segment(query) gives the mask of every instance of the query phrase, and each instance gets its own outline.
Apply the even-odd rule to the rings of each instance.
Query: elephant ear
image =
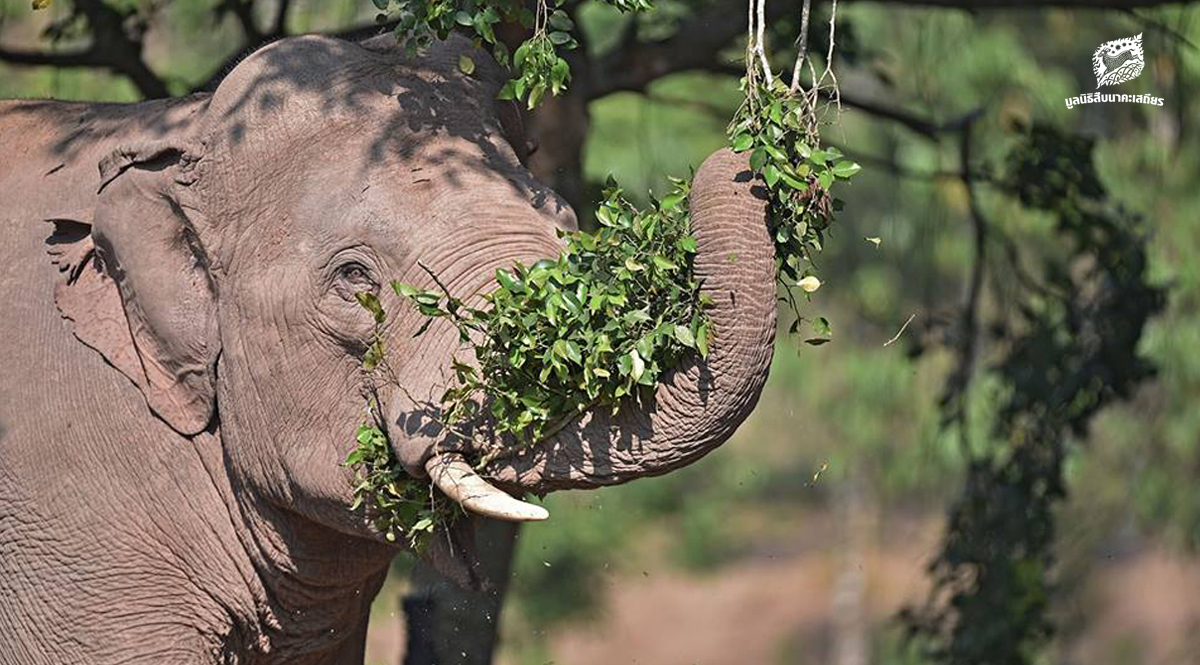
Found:
[[[174,194],[187,185],[195,158],[184,149],[158,144],[121,148],[100,163],[101,183],[94,209],[50,218],[56,229],[48,240],[51,254],[62,275],[54,296],[61,315],[72,321],[76,337],[95,350],[140,388],[151,410],[182,435],[193,435],[207,428],[215,409],[215,367],[219,349],[214,287],[198,233]]]

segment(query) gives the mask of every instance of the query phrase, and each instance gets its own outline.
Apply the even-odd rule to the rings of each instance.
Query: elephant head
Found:
[[[524,169],[519,115],[495,96],[506,75],[486,56],[458,38],[436,45],[419,59],[408,60],[384,39],[361,44],[312,36],[282,40],[251,54],[208,96],[192,101],[192,119],[176,132],[121,146],[100,164],[101,182],[94,211],[57,220],[75,245],[66,250],[57,302],[79,337],[141,388],[150,410],[183,436],[218,431],[234,486],[341,533],[381,538],[351,510],[351,472],[341,466],[363,414],[369,382],[360,365],[376,323],[354,298],[362,290],[381,294],[391,314],[382,330],[395,380],[378,388],[380,410],[397,457],[414,476],[432,472],[439,485],[468,508],[499,518],[532,519],[544,513],[508,494],[600,486],[660,474],[696,460],[726,440],[753,408],[766,377],[775,333],[774,265],[764,206],[744,159],[722,150],[698,171],[692,193],[693,230],[698,246],[696,269],[715,305],[710,311],[715,332],[708,359],[694,358],[667,376],[651,400],[618,414],[586,414],[541,444],[473,471],[423,411],[425,401],[438,392],[459,337],[448,325],[414,339],[422,317],[382,293],[391,278],[431,286],[425,265],[455,294],[475,293],[488,286],[496,268],[556,255],[562,247],[556,230],[576,228],[572,210]],[[479,64],[469,77],[457,65],[465,51]]]

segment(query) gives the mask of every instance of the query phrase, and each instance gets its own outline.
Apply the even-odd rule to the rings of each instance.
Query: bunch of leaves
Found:
[[[844,204],[831,194],[835,181],[851,179],[862,167],[845,157],[835,146],[821,148],[810,97],[790,90],[779,78],[767,83],[760,77],[747,76],[742,82],[746,100],[728,127],[730,145],[735,152],[749,152],[750,167],[761,176],[768,190],[770,230],[774,243],[778,278],[795,317],[790,330],[795,334],[805,319],[800,313],[794,295],[794,287],[799,287],[807,298],[821,286],[815,258],[824,248],[826,233]],[[814,344],[826,341],[830,333],[828,320],[818,316],[810,321],[818,337],[809,341]]]
[[[589,408],[608,407],[615,412],[626,398],[637,398],[692,351],[706,357],[712,333],[691,263],[697,246],[689,231],[687,209],[688,182],[673,179],[674,190],[645,210],[635,209],[611,180],[596,213],[598,231],[566,234],[566,249],[556,258],[496,271],[496,289],[483,295],[484,305],[476,308],[448,291],[432,271],[428,271],[439,291],[394,282],[391,287],[428,318],[418,336],[437,318],[451,322],[471,357],[452,360],[453,378],[440,399],[441,421],[450,434],[476,440],[471,449],[489,459],[506,452],[494,442],[515,441],[518,446],[538,442]],[[790,287],[798,286],[808,295],[820,286],[813,260],[840,204],[829,193],[836,178],[848,179],[861,169],[832,148],[819,147],[812,97],[748,76],[743,87],[748,99],[730,125],[730,141],[736,152],[750,151],[750,164],[766,183],[780,282],[787,286],[788,300],[796,314],[793,333],[802,321]],[[515,76],[500,89],[499,98],[523,101],[532,110],[547,94],[560,95],[570,80],[570,67],[558,51],[576,48],[573,22],[562,6],[565,0],[535,0],[533,12],[516,0],[373,0],[381,10],[397,12],[396,35],[409,48],[416,51],[460,26],[473,29],[477,45],[490,44],[497,61]],[[494,26],[502,21],[520,24],[533,32],[511,55],[496,38]],[[369,371],[382,362],[384,350],[378,333],[363,359]],[[605,0],[623,12],[650,10],[648,0]],[[813,344],[829,341],[829,321],[815,318]],[[380,324],[386,318],[377,299],[363,299]],[[465,54],[458,67],[470,76],[476,64]],[[394,527],[412,526],[410,516],[394,519]],[[490,434],[479,437],[477,427],[486,426]],[[366,456],[358,456],[354,464],[362,468]]]
[[[1112,401],[1128,398],[1154,371],[1136,352],[1147,321],[1164,307],[1164,290],[1147,282],[1147,239],[1138,218],[1110,202],[1094,168],[1092,139],[1066,134],[1051,127],[1037,126],[1010,152],[1002,188],[1031,209],[1050,213],[1055,221],[1054,231],[1070,251],[1043,259],[1041,282],[1014,307],[1020,324],[996,327],[1005,351],[991,371],[1003,388],[991,431],[999,446],[971,460],[964,491],[952,508],[942,551],[930,567],[935,587],[926,605],[902,613],[912,643],[920,646],[933,661],[956,665],[1021,665],[1034,663],[1055,629],[1050,615],[1056,507],[1067,493],[1062,470],[1073,440],[1084,437],[1093,416]]]
[[[423,550],[438,527],[448,524],[461,513],[455,503],[442,496],[429,483],[417,481],[408,475],[396,461],[384,431],[375,424],[368,422],[360,425],[356,432],[356,446],[343,463],[356,471],[352,511],[364,506],[374,526],[390,541],[394,542],[402,537],[410,549],[417,552]]]
[[[689,230],[687,210],[688,183],[675,179],[672,192],[643,211],[634,208],[611,180],[597,211],[597,231],[561,233],[567,243],[559,257],[496,271],[495,289],[483,295],[484,307],[473,307],[446,291],[423,290],[408,284],[392,283],[395,293],[411,300],[428,320],[417,334],[423,334],[435,318],[451,322],[478,365],[453,359],[454,380],[441,397],[441,412],[446,426],[472,425],[484,416],[492,433],[509,435],[523,445],[541,440],[586,409],[602,406],[617,410],[625,397],[639,398],[639,388],[651,387],[692,350],[706,357],[712,330],[703,309],[709,304],[691,268],[697,245]]]
[[[500,99],[522,101],[531,109],[535,108],[548,92],[555,96],[565,90],[570,79],[570,67],[559,51],[575,50],[579,44],[573,33],[576,27],[571,17],[562,8],[566,0],[535,0],[531,7],[520,0],[371,0],[379,12],[377,19],[381,22],[396,21],[394,32],[400,44],[414,54],[429,46],[434,39],[446,39],[456,28],[469,30],[477,47],[488,46],[499,65],[510,69],[514,77],[506,83],[499,94]],[[517,25],[532,33],[510,53],[508,46],[495,35],[496,26],[502,23]],[[649,0],[606,0],[607,3],[623,12],[636,12],[653,9]],[[475,62],[465,53],[459,60],[460,70],[469,75],[475,71]]]

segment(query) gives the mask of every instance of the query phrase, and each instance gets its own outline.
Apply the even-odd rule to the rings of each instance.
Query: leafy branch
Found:
[[[777,277],[786,294],[784,300],[795,316],[790,332],[796,333],[806,318],[801,315],[792,287],[799,287],[807,298],[821,286],[814,259],[824,247],[825,235],[843,204],[830,193],[836,180],[848,180],[861,171],[861,166],[846,158],[836,147],[821,148],[820,125],[825,106],[840,104],[832,66],[836,2],[831,10],[829,46],[824,69],[819,76],[806,50],[810,0],[803,3],[798,49],[790,85],[771,73],[765,41],[765,0],[750,0],[750,19],[747,38],[746,73],[741,85],[746,97],[727,130],[732,150],[750,153],[750,167],[761,176],[769,191],[769,214],[777,262]],[[829,340],[829,322],[820,316],[811,321],[816,337],[808,341],[816,345]],[[811,86],[806,89],[801,86],[801,73],[806,62],[811,73]],[[829,93],[823,100],[823,89]]]
[[[941,552],[930,566],[934,586],[925,605],[907,608],[901,614],[910,642],[938,664],[1034,664],[1055,630],[1051,612],[1057,506],[1067,494],[1064,466],[1076,440],[1085,436],[1092,418],[1113,401],[1126,398],[1155,371],[1136,351],[1145,325],[1164,307],[1164,290],[1148,281],[1147,235],[1141,220],[1110,199],[1095,170],[1094,140],[1045,126],[1034,126],[1009,153],[1004,176],[989,184],[1019,200],[1026,209],[1040,211],[1053,219],[1053,232],[1069,250],[1065,255],[1044,257],[1041,267],[1044,283],[1028,289],[1030,294],[1015,304],[1018,325],[997,326],[1002,354],[988,370],[999,382],[990,438],[1002,444],[983,455],[970,455],[965,488],[952,508]],[[962,346],[961,371],[950,377],[942,406],[945,415],[965,430],[962,413],[975,356],[973,346]],[[970,317],[962,327],[973,334],[975,309],[983,279],[976,278],[964,309]],[[982,270],[982,243],[1001,240],[998,229],[986,226],[986,233],[977,230],[977,266]],[[986,281],[999,284],[1013,273],[1011,256],[1001,278]],[[975,226],[983,229],[984,219],[972,200]],[[964,133],[964,158],[969,158],[970,133]],[[964,163],[964,178],[974,171]],[[996,607],[1013,609],[997,614]]]
[[[579,44],[573,34],[575,23],[562,7],[566,0],[535,0],[532,10],[519,0],[371,0],[380,12],[376,19],[382,24],[395,20],[394,32],[400,44],[413,54],[425,48],[435,39],[445,39],[457,28],[469,29],[477,46],[487,45],[499,65],[512,69],[513,77],[501,90],[499,98],[509,100],[524,101],[529,109],[535,108],[548,92],[555,97],[565,90],[570,79],[570,67],[560,53],[578,48]],[[514,24],[533,32],[510,54],[508,46],[496,37],[496,26],[503,23]],[[604,0],[624,13],[643,11],[653,8],[648,0]],[[462,55],[459,62],[460,70],[469,75],[474,72],[475,62],[467,55]]]
[[[438,404],[443,427],[469,438],[477,466],[544,440],[589,409],[605,407],[615,412],[644,393],[692,352],[705,356],[714,333],[704,309],[710,305],[692,268],[697,243],[691,234],[688,210],[689,181],[672,178],[673,190],[641,211],[628,202],[611,178],[596,212],[598,231],[560,233],[566,245],[558,257],[496,271],[495,285],[479,307],[451,293],[433,271],[422,266],[439,291],[393,281],[392,289],[427,319],[416,334],[425,334],[436,319],[450,323],[473,362],[451,358],[452,377]],[[792,332],[804,321],[791,288],[797,287],[808,297],[821,286],[814,260],[841,204],[830,193],[836,181],[850,179],[862,169],[834,147],[821,147],[819,132],[823,84],[837,101],[836,80],[831,73],[832,39],[821,76],[806,57],[804,33],[797,41],[801,49],[790,86],[772,76],[763,43],[765,0],[751,0],[746,75],[741,84],[747,98],[728,127],[732,150],[749,154],[749,166],[766,184],[778,279],[796,316]],[[501,99],[523,100],[532,109],[546,94],[559,95],[570,79],[569,66],[557,50],[576,48],[573,23],[558,1],[536,0],[533,11],[513,0],[373,0],[380,9],[398,12],[397,37],[405,47],[416,51],[459,26],[473,29],[477,44],[491,44],[493,56],[515,74],[499,93]],[[359,446],[346,463],[362,470],[368,458],[381,464],[357,486],[361,497],[383,490],[387,501],[373,500],[375,512],[397,505],[414,490],[399,490],[376,447],[379,429],[359,429]],[[496,39],[494,26],[501,21],[516,21],[533,32],[512,54]],[[378,331],[364,356],[364,368],[374,371],[385,356]],[[821,316],[812,320],[814,345],[829,341],[829,322]],[[381,325],[387,317],[375,296],[364,293],[359,299]],[[611,0],[622,12],[650,9],[647,0]],[[383,516],[385,528],[403,528],[417,513]],[[797,83],[805,60],[810,63],[813,85],[806,90]],[[464,55],[458,65],[469,76],[476,64]]]
[[[693,349],[706,357],[712,332],[703,310],[708,304],[691,269],[697,243],[688,230],[686,181],[676,180],[672,192],[645,211],[636,210],[623,196],[622,190],[610,182],[596,216],[601,228],[594,232],[562,233],[567,245],[558,258],[496,271],[496,289],[482,296],[485,306],[479,309],[450,294],[430,271],[441,292],[394,282],[395,293],[411,301],[427,320],[417,334],[424,334],[432,321],[441,317],[455,327],[478,367],[453,359],[454,382],[440,398],[443,419],[453,425],[471,423],[487,418],[492,435],[511,435],[522,445],[530,445],[552,434],[554,428],[592,407],[607,406],[615,411],[623,398],[639,396],[639,387],[649,387]],[[477,442],[482,449],[498,436]]]

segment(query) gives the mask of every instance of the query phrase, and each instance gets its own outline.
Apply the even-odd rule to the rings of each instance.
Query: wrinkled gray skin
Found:
[[[352,296],[395,279],[431,285],[416,263],[425,263],[459,294],[487,285],[495,268],[557,254],[556,228],[574,228],[574,214],[521,166],[519,117],[493,98],[503,76],[483,53],[472,53],[480,69],[468,78],[455,66],[466,42],[452,40],[411,63],[378,40],[359,45],[318,36],[277,41],[241,62],[212,94],[123,106],[25,101],[0,103],[0,615],[0,663],[361,663],[369,606],[397,549],[375,532],[362,512],[350,512],[352,473],[341,466],[366,403],[360,359],[373,322]],[[485,469],[497,485],[513,493],[611,485],[685,466],[726,440],[753,407],[766,376],[775,330],[773,274],[763,208],[741,160],[722,151],[700,169],[693,194],[699,270],[716,302],[713,354],[672,374],[645,408],[618,417],[586,416],[535,449]],[[439,440],[420,397],[435,394],[457,339],[445,325],[414,341],[420,318],[383,293],[392,315],[385,330],[390,358],[410,396],[388,387],[379,394],[394,451],[415,475]],[[467,527],[438,538],[425,556],[464,584],[480,585]]]

